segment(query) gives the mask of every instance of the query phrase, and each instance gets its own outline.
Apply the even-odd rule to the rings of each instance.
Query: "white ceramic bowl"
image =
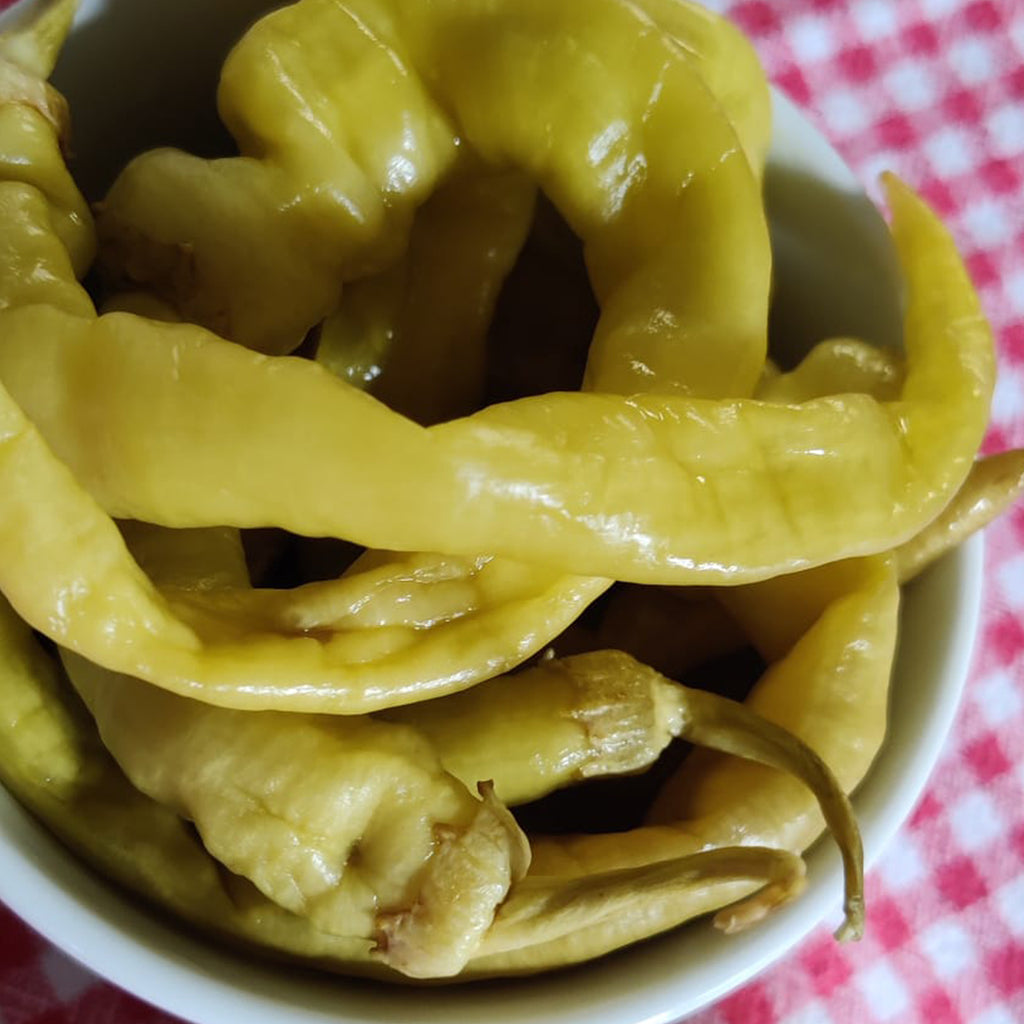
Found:
[[[776,960],[839,906],[842,884],[838,854],[829,842],[821,842],[808,854],[809,886],[803,897],[748,933],[726,937],[700,922],[588,965],[536,979],[422,990],[405,990],[320,976],[245,959],[169,926],[91,873],[0,789],[0,898],[42,934],[90,969],[153,1004],[200,1024],[238,1020],[253,1024],[378,1024],[401,1021],[510,1024],[541,1020],[571,1024],[666,1024],[711,1003]],[[267,0],[84,0],[78,25],[58,69],[57,82],[71,100],[82,179],[94,197],[130,153],[152,144],[186,142],[213,129],[209,113],[218,63],[227,44]],[[773,320],[797,350],[828,334],[854,334],[884,343],[899,344],[899,291],[887,232],[851,174],[816,130],[784,98],[776,97],[775,141],[767,187],[778,275]],[[976,539],[932,568],[906,592],[888,736],[873,768],[854,798],[870,864],[914,807],[947,734],[965,681],[980,604],[982,547]],[[0,19],[18,17],[30,0]]]

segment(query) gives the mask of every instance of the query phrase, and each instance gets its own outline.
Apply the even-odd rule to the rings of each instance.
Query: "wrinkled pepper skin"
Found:
[[[44,447],[42,436],[112,514],[175,525],[284,525],[300,533],[338,535],[404,550],[489,550],[549,559],[554,568],[599,567],[612,577],[674,583],[750,581],[856,553],[892,548],[933,518],[965,478],[983,431],[992,379],[991,338],[948,236],[918,199],[893,185],[894,231],[908,274],[907,375],[899,399],[886,403],[856,394],[782,406],[741,400],[715,403],[667,396],[555,395],[512,403],[424,431],[304,360],[268,361],[186,325],[152,323],[122,313],[88,321],[42,306],[4,313],[5,344],[0,350],[0,379],[34,420],[31,426],[8,398],[4,411],[21,440],[21,460],[4,509],[12,550],[0,573],[3,590],[27,620],[108,667],[222,701],[212,668],[182,622],[157,607],[104,515]],[[143,670],[123,642],[103,648],[97,637],[112,635],[95,613],[80,617],[69,598],[65,620],[52,622],[55,591],[74,593],[70,579],[91,579],[100,549],[110,577],[104,592],[112,610],[115,593],[133,613],[111,613],[121,632],[157,645]],[[186,671],[160,667],[171,644],[190,649]],[[52,540],[80,534],[90,522],[96,539],[87,547]],[[761,515],[720,518],[720,508],[753,508]],[[860,469],[864,486],[852,492],[838,484]],[[356,457],[346,440],[354,431],[367,438]],[[100,449],[84,442],[98,431],[110,441]],[[168,392],[163,383],[174,374],[188,386]],[[46,517],[36,514],[43,493],[51,495]],[[309,470],[321,464],[337,467],[329,477]],[[302,448],[310,457],[297,464],[291,453]]]
[[[426,426],[469,413],[483,404],[487,333],[502,284],[514,264],[530,229],[537,188],[521,172],[490,170],[467,156],[452,175],[417,212],[403,259],[382,274],[355,282],[344,290],[339,308],[320,326],[316,360],[353,385],[365,389],[396,411]]]
[[[244,156],[210,163],[170,150],[143,155],[126,169],[105,199],[99,222],[108,262],[124,279],[156,288],[189,318],[262,351],[287,352],[339,303],[342,281],[387,265],[404,242],[412,212],[445,177],[455,159],[456,143],[470,146],[488,164],[517,167],[534,177],[586,243],[590,275],[603,311],[587,371],[612,391],[645,391],[655,376],[687,394],[749,394],[764,360],[770,255],[757,181],[734,131],[687,55],[636,9],[617,0],[597,0],[585,12],[539,2],[410,5],[371,0],[304,0],[263,18],[236,47],[225,65],[219,93],[220,112]],[[703,361],[700,377],[689,383],[688,374]]]
[[[0,722],[0,778],[6,788],[78,855],[103,874],[156,905],[251,953],[259,948],[297,957],[321,967],[397,980],[405,977],[371,956],[372,941],[328,935],[313,928],[308,921],[271,902],[245,879],[225,873],[202,845],[192,827],[173,810],[143,795],[129,782],[101,743],[94,723],[71,690],[58,665],[45,655],[31,632],[5,601],[0,600],[0,650],[4,665],[0,677],[0,696],[6,712]]]
[[[827,824],[845,857],[845,938],[859,935],[863,914],[863,856],[847,793],[865,773],[883,736],[901,576],[985,518],[1021,476],[1019,462],[973,464],[993,383],[991,339],[949,236],[906,187],[889,181],[894,237],[908,282],[905,361],[843,339],[823,343],[792,373],[765,372],[764,328],[770,260],[758,188],[767,136],[764,84],[749,46],[686,2],[593,0],[587,12],[540,0],[302,1],[260,20],[229,57],[219,103],[243,156],[211,163],[168,150],[142,156],[117,182],[101,213],[107,271],[127,286],[99,317],[76,279],[92,259],[92,223],[60,156],[66,113],[45,80],[74,4],[51,7],[32,37],[0,42],[0,493],[0,693],[11,712],[0,725],[0,777],[82,854],[149,898],[222,935],[352,972],[426,980],[528,973],[592,958],[710,911],[726,932],[749,925],[801,891],[804,849]],[[581,394],[549,394],[449,418],[477,404],[481,331],[527,229],[538,185],[580,236],[601,312]],[[771,664],[745,706],[676,684],[618,650],[591,651],[512,673],[617,579],[642,584],[728,584],[721,643],[740,629]],[[644,827],[620,834],[527,839],[501,800],[531,799],[580,777],[642,769],[676,736],[701,745],[661,790]],[[240,528],[269,526],[355,541],[370,548],[342,576],[284,591],[250,587]],[[450,361],[468,344],[465,373],[431,396],[415,394],[415,377]],[[103,741],[31,635],[30,625],[51,638]],[[320,324],[323,364],[284,356]],[[400,413],[358,388],[390,356],[393,374],[379,386]],[[448,287],[457,301],[429,325],[419,311]],[[631,634],[632,597],[607,628]],[[451,273],[433,279],[436,249],[452,254]],[[473,221],[493,189],[495,221]]]
[[[937,517],[923,530],[895,549],[900,582],[909,582],[940,557],[960,544],[968,537],[991,522],[1018,500],[1024,491],[1024,450],[1016,449],[977,459],[962,487]]]
[[[512,883],[524,874],[529,862],[529,843],[509,813],[488,791],[482,801],[443,768],[429,742],[411,728],[358,716],[315,716],[230,711],[173,695],[140,681],[109,672],[65,651],[63,665],[97,724],[103,743],[137,789],[192,821],[211,855],[281,907],[309,920],[313,929],[348,940],[372,941],[375,958],[411,977],[443,977],[459,973],[473,953]],[[180,533],[164,537],[149,565],[156,583],[198,557],[215,583],[243,583],[248,578],[236,535],[222,530],[199,536]]]
[[[101,743],[87,714],[70,699],[58,668],[42,652],[31,633],[6,604],[0,600],[0,648],[4,661],[0,690],[7,713],[0,722],[0,780],[83,859],[155,905],[162,907],[250,954],[270,952],[324,969],[407,982],[409,977],[387,966],[368,940],[330,934],[316,929],[307,918],[285,911],[241,877],[224,872],[197,839],[194,831],[178,814],[139,792],[128,782]],[[622,906],[641,887],[663,905],[667,893],[696,913],[714,907],[715,886],[702,883],[763,878],[782,896],[798,893],[803,875],[802,862],[779,850],[739,850],[691,861],[682,871],[677,865],[634,872],[616,879],[614,899]],[[515,943],[534,922],[545,893],[536,887],[518,903],[518,911],[503,929],[503,944]],[[593,888],[608,887],[609,878],[598,878]]]
[[[420,78],[392,43],[340,5],[320,2],[321,18],[303,18],[291,5],[255,24],[226,59],[217,96],[220,115],[238,142],[242,157],[205,161],[179,151],[161,150],[141,155],[120,177],[101,205],[99,221],[105,264],[118,280],[153,288],[185,317],[264,352],[283,353],[298,347],[308,330],[337,308],[344,281],[384,268],[401,254],[413,211],[426,198],[457,157],[454,128],[429,97]]]
[[[703,750],[692,752],[658,795],[646,825],[628,832],[602,835],[531,837],[532,863],[523,885],[527,894],[535,883],[553,904],[587,878],[631,870],[730,846],[782,848],[796,853],[808,847],[819,835],[823,824],[814,794],[796,778],[752,761]],[[868,770],[882,740],[898,618],[898,585],[891,557],[860,559],[843,570],[844,585],[820,609],[821,615],[782,659],[771,665],[750,696],[748,706],[800,736],[826,760],[844,790],[850,791]],[[686,920],[694,899],[709,895],[688,889],[680,900],[640,901],[631,907],[617,907],[597,897],[577,914],[550,944],[545,942],[543,924],[534,931],[535,944],[525,942],[470,965],[487,973],[529,973],[556,965],[577,963]],[[711,885],[714,895],[699,913],[749,896],[758,886],[722,878]],[[847,920],[840,934],[846,938],[864,908],[857,906],[856,888],[848,889]],[[775,600],[771,581],[751,587],[762,588],[765,603]],[[503,912],[499,913],[490,936],[500,936]],[[856,856],[846,864],[855,874]]]
[[[412,730],[358,716],[313,716],[229,711],[176,696],[65,655],[65,667],[99,727],[101,738],[134,786],[194,822],[208,851],[231,871],[245,877],[276,904],[309,920],[314,929],[344,938],[376,943],[381,961],[412,977],[443,977],[458,973],[473,953],[513,881],[523,873],[530,857],[528,843],[509,813],[492,799],[480,801],[442,768],[429,744]]]

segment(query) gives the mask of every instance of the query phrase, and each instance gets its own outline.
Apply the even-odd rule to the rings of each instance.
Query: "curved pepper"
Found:
[[[757,185],[734,132],[685,54],[630,4],[598,0],[585,11],[533,1],[504,7],[466,2],[415,6],[367,0],[303,0],[263,18],[236,47],[224,68],[219,96],[220,110],[244,157],[210,162],[166,150],[143,155],[123,172],[103,204],[99,224],[110,267],[169,296],[187,317],[264,351],[289,351],[335,306],[342,280],[385,264],[405,236],[408,219],[452,165],[456,135],[490,164],[519,167],[534,176],[587,245],[588,264],[603,314],[591,352],[591,368],[619,392],[647,391],[652,374],[688,392],[686,369],[702,360],[714,369],[713,395],[750,393],[764,358],[770,248]]]
[[[722,754],[698,751],[687,758],[656,800],[647,825],[627,832],[607,835],[531,837],[533,860],[521,887],[528,893],[535,884],[555,902],[589,877],[614,874],[736,844],[760,849],[765,846],[798,852],[811,844],[821,831],[822,820],[811,791],[793,777],[764,766]],[[858,559],[846,576],[847,584],[785,657],[771,666],[746,702],[751,710],[789,729],[822,754],[844,790],[850,792],[869,767],[884,732],[887,690],[897,628],[898,590],[892,560],[885,558]],[[592,905],[592,918],[578,917],[556,942],[528,942],[478,962],[490,973],[534,971],[577,962],[641,939],[683,921],[693,905],[643,903],[607,916],[599,900]],[[839,937],[855,937],[863,909],[859,897],[857,856],[847,861],[847,916]],[[750,896],[758,885],[724,879],[714,884],[714,899],[701,906],[703,912]],[[771,580],[763,584],[766,603],[772,599]]]
[[[416,214],[406,254],[396,267],[345,287],[338,311],[326,319],[319,330],[317,359],[354,385],[369,390],[392,408],[422,423],[437,422],[478,407],[483,367],[478,346],[502,282],[524,238],[522,217],[533,191],[520,173],[458,167]],[[734,128],[756,176],[762,175],[770,137],[771,113],[770,91],[756,54],[746,37],[725,19],[686,0],[650,0],[640,6],[696,63],[707,85]],[[698,367],[686,367],[691,386],[703,390],[693,375],[706,373],[706,356]],[[428,370],[444,365],[444,374]],[[600,378],[590,383],[601,391]],[[433,393],[443,387],[443,397]]]
[[[356,386],[364,387],[398,411],[428,424],[475,405],[467,396],[479,393],[483,368],[478,363],[480,337],[496,298],[496,288],[508,271],[507,257],[522,244],[522,207],[531,194],[521,174],[488,173],[464,160],[472,169],[442,186],[416,215],[407,254],[397,268],[346,288],[339,310],[322,324],[316,358]],[[671,2],[647,4],[646,11],[702,66],[714,93],[734,121],[753,169],[760,176],[769,137],[770,101],[768,87],[751,46],[728,22],[693,4]],[[714,391],[714,373],[705,357],[697,368],[686,368],[690,387],[702,392]],[[600,390],[615,383],[592,373],[589,385]],[[430,373],[425,364],[436,365],[446,358],[448,374]],[[443,395],[435,398],[432,392],[442,384],[424,384],[443,380]],[[452,343],[459,341],[458,356]]]
[[[412,212],[429,194],[456,156],[455,132],[394,44],[340,4],[314,0],[321,16],[311,19],[293,5],[260,20],[235,47],[224,65],[218,95],[221,117],[238,142],[242,157],[206,161],[172,149],[142,154],[123,172],[99,208],[102,264],[122,283],[147,285],[189,319],[201,322],[229,337],[270,353],[296,349],[308,330],[336,308],[343,282],[391,264],[403,248]]]
[[[284,908],[308,918],[316,929],[343,937],[377,941],[379,959],[412,977],[456,974],[474,951],[511,884],[527,870],[530,847],[510,814],[487,792],[481,802],[442,768],[429,744],[412,729],[363,717],[334,717],[229,711],[172,695],[142,682],[101,669],[68,652],[61,653],[65,669],[96,721],[104,744],[139,790],[192,820],[211,854]],[[198,538],[202,561],[213,578],[243,584],[246,570],[233,535]],[[185,560],[195,557],[196,538],[179,534],[160,548],[164,558],[176,546]]]
[[[837,338],[823,341],[814,346],[793,371],[769,375],[759,386],[755,396],[762,401],[789,403],[805,402],[816,398],[853,392],[868,394],[881,401],[891,401],[897,398],[903,385],[904,371],[903,359],[898,353],[851,338]]]
[[[756,176],[762,179],[771,140],[772,108],[770,87],[755,49],[748,38],[726,18],[692,0],[638,0],[638,6],[691,57],[708,88],[722,108],[730,122]]]
[[[746,705],[822,752],[845,791],[850,792],[866,773],[884,738],[889,680],[895,647],[898,615],[898,589],[893,560],[866,559],[837,570],[845,585],[783,659],[773,664],[752,691]],[[785,778],[735,759],[698,755],[665,785],[651,809],[650,820],[655,823],[696,819],[707,823],[706,840],[718,844],[767,842],[796,852],[804,849],[820,834],[822,823],[815,806]],[[754,599],[779,606],[773,580],[750,588]],[[727,796],[729,814],[718,812]],[[778,644],[783,647],[788,637],[781,636]],[[815,571],[826,576],[830,567]]]
[[[0,599],[0,645],[6,669],[0,677],[0,694],[9,713],[0,722],[0,776],[5,786],[85,860],[143,897],[248,952],[259,947],[324,969],[398,980],[406,978],[374,955],[370,940],[328,934],[269,900],[245,879],[222,870],[199,842],[193,829],[175,812],[138,792],[126,779],[101,744],[91,721],[70,699],[53,663],[41,652],[30,631]],[[634,912],[638,902],[626,899],[628,889],[650,893],[656,906],[687,904],[687,917],[714,908],[719,885],[739,881],[768,881],[779,899],[796,895],[803,878],[803,862],[781,851],[743,849],[698,856],[685,865],[661,865],[617,877],[609,891],[607,876],[579,887],[583,898],[604,887],[606,908]],[[558,924],[537,913],[546,894],[533,885],[516,904],[519,914],[501,927],[500,938],[506,946],[526,929]],[[460,978],[483,972],[480,956]]]
[[[960,544],[970,535],[994,520],[1024,493],[1024,449],[1016,449],[977,459],[966,480],[952,500],[926,528],[896,549],[895,553],[901,583],[909,581],[930,565],[939,557]]]
[[[569,879],[527,877],[501,907],[477,957],[470,962],[464,975],[468,978],[525,974],[598,956],[690,920],[713,912],[715,926],[728,933],[742,930],[801,893],[805,879],[803,861],[786,851],[768,847],[740,846],[715,849]],[[756,890],[756,895],[722,909],[723,894],[740,886]]]
[[[521,173],[483,168],[468,157],[417,212],[403,259],[386,273],[353,283],[345,289],[338,309],[321,324],[316,359],[354,386],[364,388],[398,412],[426,425],[470,413],[482,404],[485,372],[485,337],[502,284],[527,236],[537,189]]]
[[[275,903],[310,920],[315,928],[333,935],[376,942],[383,962],[413,977],[444,976],[461,971],[514,880],[525,872],[530,847],[507,811],[491,797],[480,801],[441,768],[431,747],[412,730],[362,717],[317,717],[267,712],[257,714],[227,710],[181,698],[66,655],[63,664],[97,722],[105,746],[138,789],[193,821],[210,853],[234,872],[248,878]]]
[[[101,743],[96,728],[53,661],[43,653],[30,630],[0,598],[0,648],[4,669],[0,676],[0,693],[6,712],[0,724],[0,778],[9,791],[86,862],[146,900],[251,954],[255,949],[270,950],[326,969],[396,980],[407,978],[375,955],[371,938],[333,935],[315,929],[309,921],[273,903],[246,879],[225,871],[204,848],[192,826],[171,809],[140,793],[127,779]]]
[[[738,703],[711,693],[677,685],[620,651],[597,651],[545,663],[519,674],[485,683],[466,693],[426,704],[393,710],[384,716],[388,721],[409,725],[430,739],[447,769],[468,784],[486,772],[508,802],[533,800],[573,780],[601,774],[621,774],[649,767],[673,737],[771,766],[804,784],[815,798],[842,850],[846,871],[850,931],[859,930],[862,896],[860,840],[849,803],[827,766],[812,752]]]
[[[613,651],[544,661],[515,674],[496,677],[450,697],[394,708],[379,715],[386,721],[408,725],[429,739],[446,769],[470,787],[485,777],[493,782],[497,798],[510,805],[528,802],[581,779],[639,771],[651,765],[673,737],[680,734],[686,715],[680,688]]]
[[[91,263],[96,251],[95,229],[89,209],[67,170],[62,155],[69,131],[69,118],[66,100],[46,82],[53,69],[77,8],[77,0],[56,0],[33,14],[31,24],[25,29],[0,34],[0,182],[31,186],[45,195],[49,203],[47,228],[53,228],[71,259],[75,275],[82,276]],[[17,265],[6,262],[12,253],[2,251],[6,279],[10,267],[15,278],[23,277]],[[0,309],[11,303],[0,294]],[[0,225],[5,224],[9,210],[5,209]],[[41,267],[49,262],[44,258]]]
[[[280,594],[224,585],[213,595],[202,573],[159,594],[127,559],[119,531],[86,500],[73,528],[47,536],[46,514],[36,512],[38,550],[65,566],[60,577],[49,580],[50,599],[59,605],[69,600],[112,611],[118,590],[135,596],[121,609],[148,635],[162,618],[166,639],[178,647],[179,691],[195,691],[195,655],[227,671],[222,702],[232,706],[307,708],[354,712],[457,689],[518,664],[560,631],[607,585],[604,581],[565,577],[547,569],[485,558],[392,555],[370,568],[368,557],[344,579]],[[24,182],[0,182],[0,248],[7,260],[0,286],[0,305],[64,309],[84,321],[95,317],[90,298],[77,282],[56,226],[69,179],[58,148],[39,145],[33,121],[2,118],[8,107],[0,107],[0,150],[12,153],[12,173],[19,166],[41,186],[53,186],[54,196]],[[45,454],[17,408],[7,404],[3,444],[8,474],[39,458],[73,492],[72,478]],[[166,320],[174,314],[151,296],[137,294],[113,302]],[[151,563],[157,556],[162,534],[137,527],[128,531]],[[29,521],[12,493],[0,513],[14,536]],[[105,631],[103,611],[94,621],[100,642],[116,648],[123,633]],[[96,573],[105,574],[113,590],[105,597],[95,593]],[[181,539],[174,539],[172,557],[180,560]],[[405,614],[392,614],[392,599]]]
[[[307,535],[333,535],[391,549],[495,553],[637,582],[740,583],[900,543],[936,515],[963,481],[984,430],[993,374],[991,335],[948,234],[908,189],[890,182],[895,236],[908,280],[907,377],[898,400],[884,404],[862,395],[834,396],[790,407],[744,400],[715,402],[650,395],[556,394],[490,407],[470,417],[422,430],[303,360],[266,360],[187,325],[153,324],[121,313],[86,322],[40,306],[5,313],[0,377],[53,447],[111,514],[177,526],[275,524]],[[864,485],[851,491],[838,485],[857,472]],[[757,520],[745,513],[722,518],[723,510],[758,508]],[[107,442],[101,447],[86,442],[98,429]]]

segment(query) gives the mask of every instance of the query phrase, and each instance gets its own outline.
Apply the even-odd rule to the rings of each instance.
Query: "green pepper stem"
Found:
[[[859,939],[863,932],[864,908],[863,873],[863,851],[860,833],[849,799],[828,765],[807,744],[785,729],[771,722],[739,703],[708,692],[680,686],[685,714],[681,737],[693,743],[782,770],[801,779],[815,795],[826,823],[838,846],[843,860],[845,888],[844,908],[845,920],[835,934],[837,941]]]
[[[652,863],[569,878],[558,876],[528,876],[513,887],[486,937],[482,953],[491,954],[553,940],[584,929],[599,927],[602,922],[666,901],[681,906],[676,923],[709,911],[716,901],[713,887],[740,882],[763,882],[764,887],[748,899],[721,912],[715,918],[715,926],[732,932],[763,917],[770,909],[799,895],[805,883],[805,864],[799,856],[782,849],[752,846],[732,846],[712,849]]]

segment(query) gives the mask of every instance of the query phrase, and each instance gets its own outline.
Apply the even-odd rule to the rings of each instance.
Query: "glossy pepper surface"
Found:
[[[0,251],[0,588],[22,618],[0,605],[4,692],[15,712],[0,731],[0,772],[25,801],[80,850],[141,892],[222,933],[341,968],[426,979],[531,972],[594,957],[709,911],[727,932],[748,925],[800,891],[803,851],[827,822],[845,856],[847,937],[859,935],[863,910],[860,842],[845,793],[863,776],[881,740],[898,610],[898,552],[976,524],[1019,468],[967,476],[984,427],[992,382],[991,340],[950,238],[908,189],[890,180],[893,233],[908,285],[905,360],[844,339],[823,342],[791,373],[764,370],[769,257],[759,185],[767,136],[766,91],[751,51],[733,31],[685,2],[594,0],[585,20],[572,4],[302,0],[259,21],[230,55],[221,83],[220,110],[243,155],[213,162],[166,150],[142,156],[125,171],[100,209],[104,267],[121,288],[99,317],[77,279],[92,258],[90,216],[63,164],[64,105],[44,82],[70,3],[28,39],[0,44]],[[579,237],[601,313],[578,394],[546,394],[480,409],[484,334],[501,286],[525,239],[540,187]],[[718,644],[744,633],[770,664],[745,706],[674,683],[620,651],[596,649],[510,672],[547,645],[615,580],[633,581],[596,628],[575,625],[578,643],[632,635],[642,584],[729,584]],[[714,749],[689,757],[657,797],[646,826],[621,834],[526,838],[502,802],[530,800],[578,779],[645,768],[677,736]],[[352,541],[369,548],[342,574],[284,591],[250,586],[242,531],[255,526]],[[66,672],[94,718],[103,746],[30,634],[29,624],[59,643]],[[319,335],[321,363],[283,355]],[[447,380],[428,394],[417,380],[446,366]]]
[[[2,571],[4,591],[28,620],[109,667],[197,693],[254,692],[231,681],[233,660],[204,655],[204,645],[152,595],[105,516],[46,449],[42,438],[112,514],[175,525],[280,525],[402,549],[496,551],[648,582],[742,582],[853,554],[891,548],[924,526],[950,498],[968,472],[984,426],[992,376],[991,339],[948,236],[917,199],[893,184],[894,232],[908,274],[907,373],[898,400],[882,403],[864,395],[831,396],[798,405],[597,394],[553,395],[500,406],[424,431],[303,360],[271,362],[187,325],[154,323],[121,313],[91,320],[37,305],[4,313],[5,342],[0,352],[0,378],[33,422],[10,403],[4,411],[22,442],[5,509],[11,553]],[[102,613],[78,614],[71,580],[93,578],[100,564],[107,575]],[[105,639],[130,635],[155,648],[142,673],[135,648]],[[54,592],[69,593],[64,620],[53,622]],[[864,486],[851,492],[840,483],[865,468]],[[346,438],[369,428],[357,457]],[[71,541],[89,527],[96,533],[88,547]],[[96,430],[110,441],[101,448],[85,443]],[[46,518],[37,514],[42,493],[51,495]],[[188,387],[164,388],[174,375]],[[333,466],[327,478],[312,467]],[[759,509],[757,521],[739,510]]]
[[[591,350],[590,369],[617,391],[646,390],[652,375],[672,379],[687,392],[686,372],[704,360],[714,393],[748,393],[759,373],[766,342],[768,239],[756,178],[732,127],[688,56],[635,7],[613,0],[591,4],[585,21],[571,8],[537,2],[410,5],[363,0],[349,4],[303,0],[261,20],[235,49],[224,68],[219,97],[221,114],[245,155],[212,163],[167,150],[145,155],[128,167],[105,200],[100,230],[123,275],[169,293],[190,317],[263,351],[290,351],[337,303],[345,277],[388,264],[401,249],[412,213],[454,165],[457,144],[469,146],[490,164],[517,166],[535,178],[586,244],[588,267],[604,314]]]

